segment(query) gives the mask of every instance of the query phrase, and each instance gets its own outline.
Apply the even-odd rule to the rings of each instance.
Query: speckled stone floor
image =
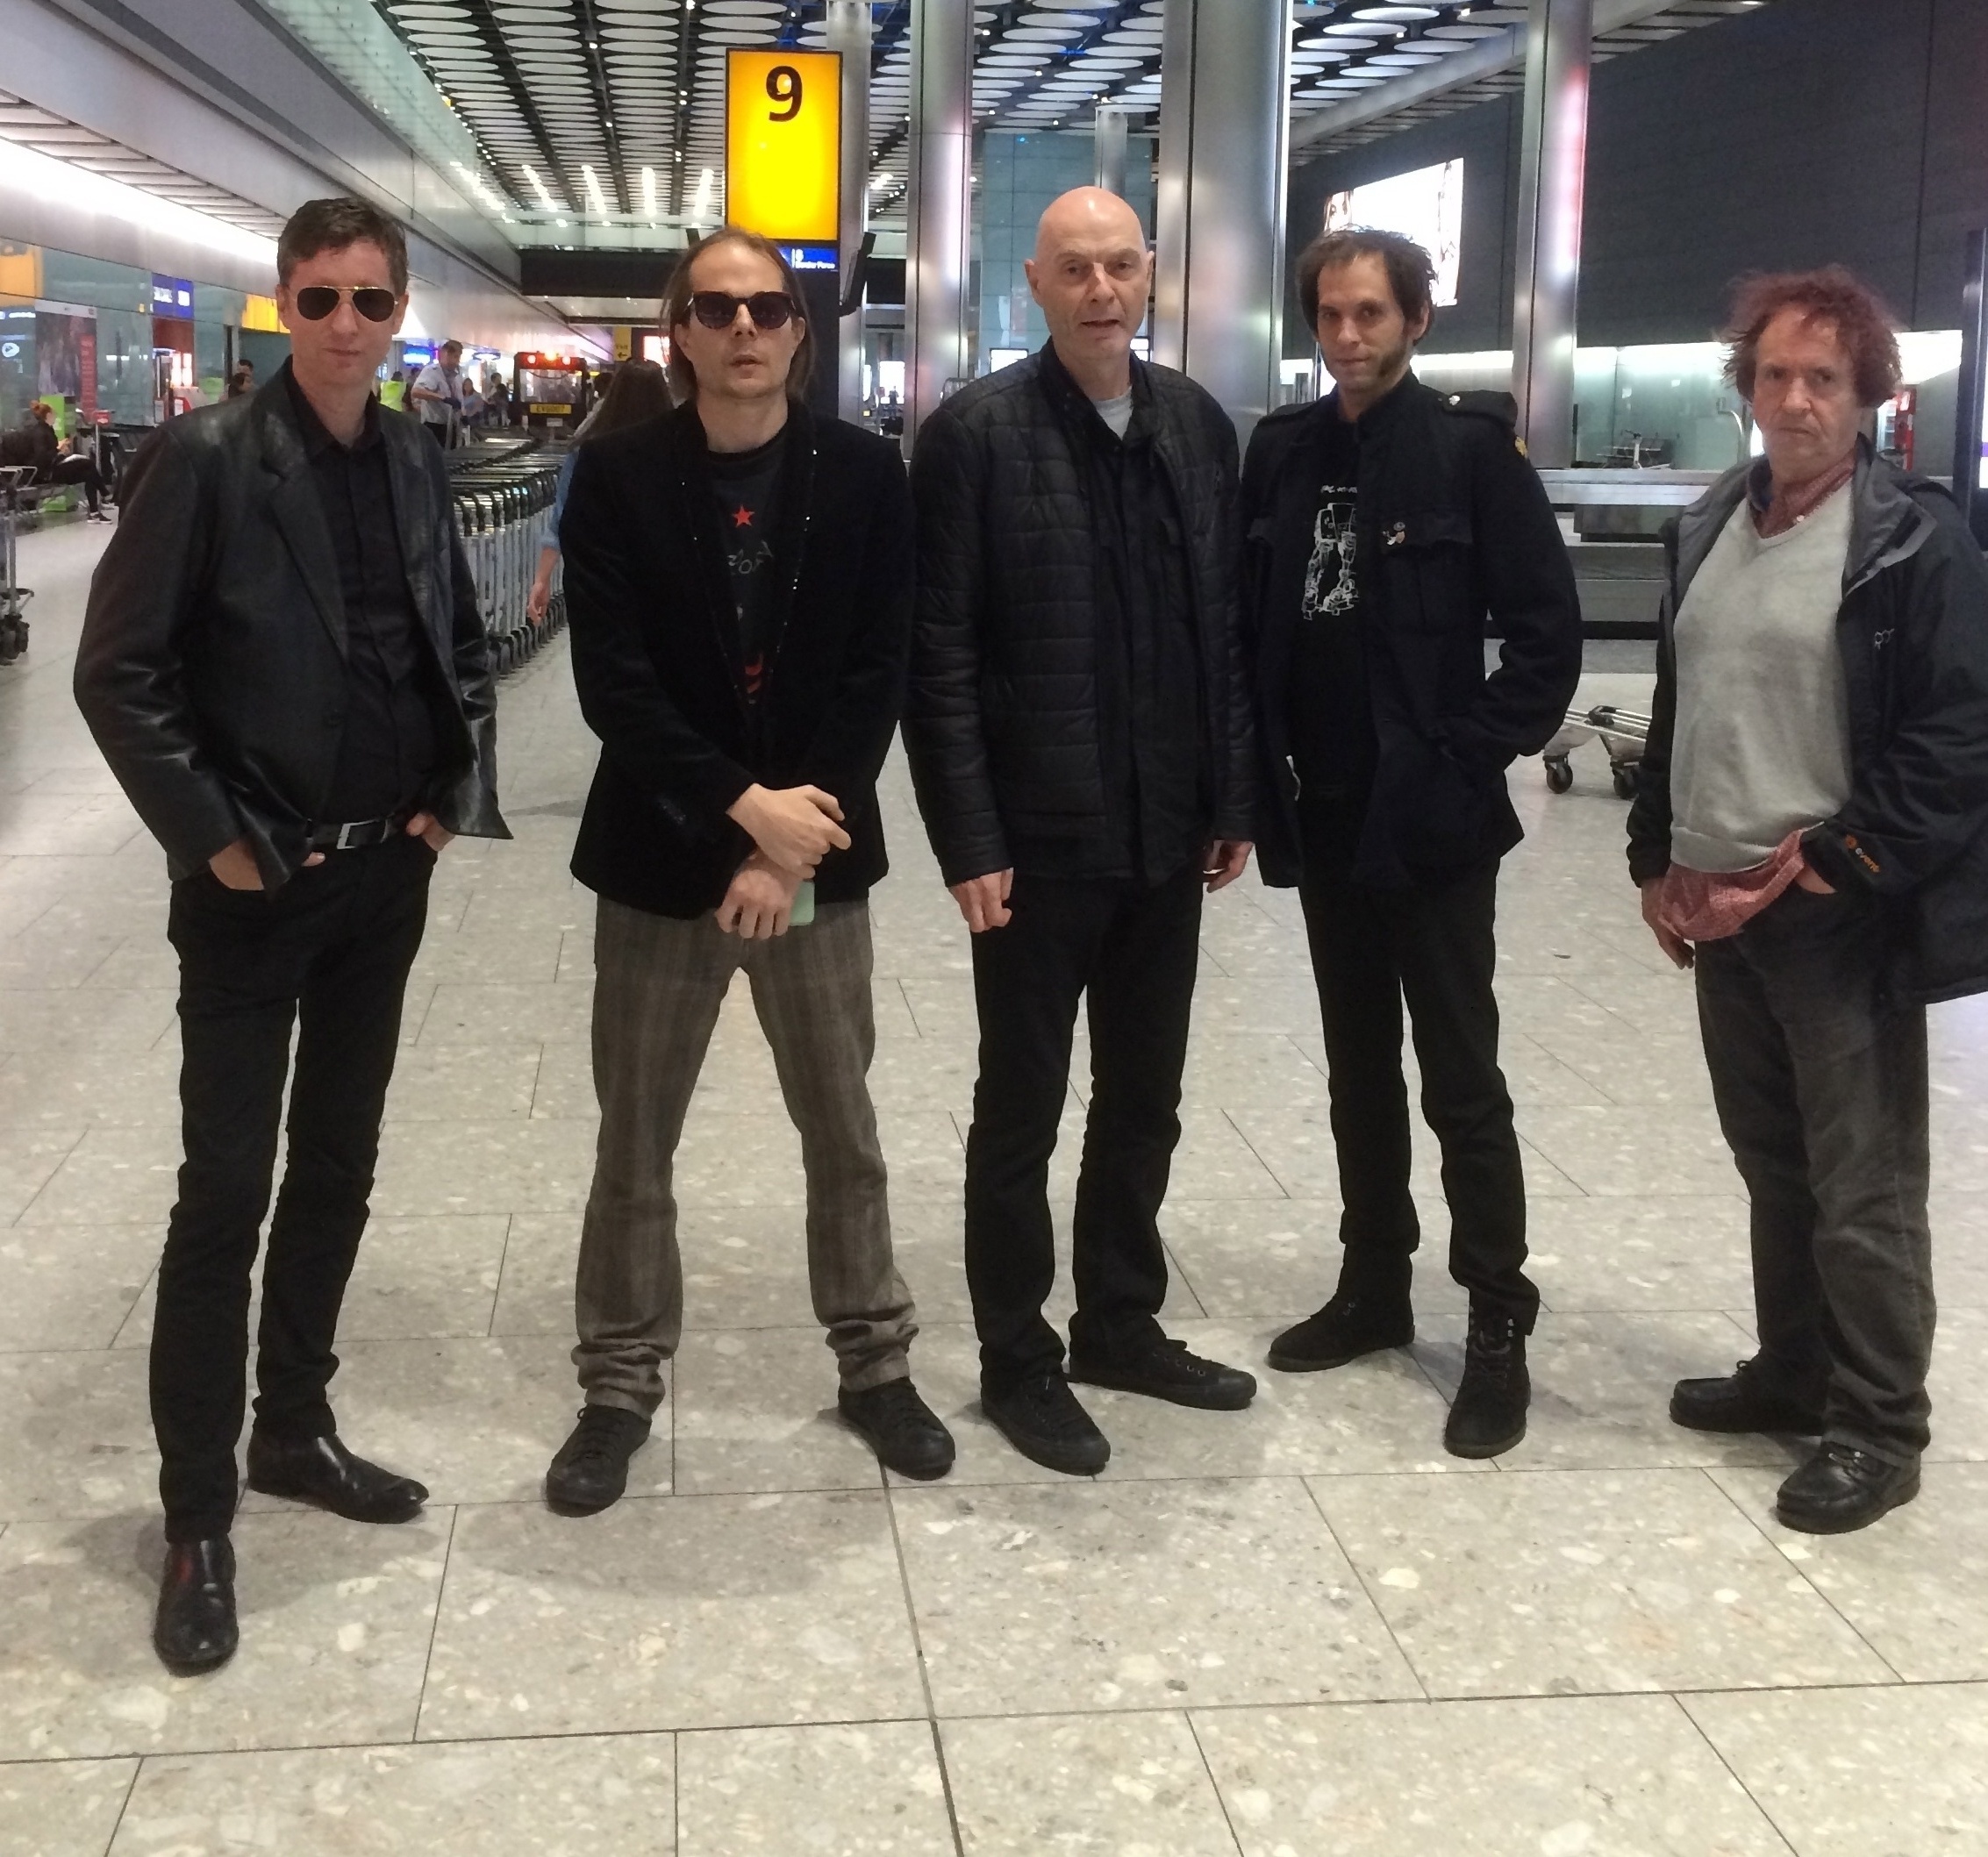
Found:
[[[974,1039],[966,943],[892,767],[886,799],[897,871],[874,898],[881,1045],[875,1076],[905,1270],[922,1305],[916,1375],[959,1434],[959,1468],[939,1486],[895,1484],[833,1418],[833,1376],[805,1295],[797,1150],[746,1000],[728,1003],[681,1156],[690,1332],[626,1503],[586,1522],[547,1514],[538,1480],[572,1417],[569,1281],[595,1126],[587,1060],[591,905],[564,866],[593,758],[561,646],[504,687],[501,760],[515,843],[449,851],[411,996],[370,1233],[348,1301],[335,1395],[347,1436],[433,1488],[418,1524],[373,1531],[258,1497],[242,1505],[240,1655],[212,1678],[168,1679],[147,1642],[159,1547],[144,1378],[152,1272],[176,1162],[174,1000],[161,859],[110,781],[69,701],[69,663],[97,533],[75,527],[28,539],[24,576],[39,586],[32,654],[0,675],[0,1857],[436,1853],[924,1857],[1917,1857],[1988,1850],[1988,1073],[1981,1004],[1936,1014],[1937,1436],[1921,1501],[1859,1537],[1806,1540],[1770,1519],[1782,1446],[1687,1434],[1665,1422],[1667,1385],[1749,1351],[1743,1201],[1712,1119],[1689,988],[1646,940],[1620,861],[1623,811],[1591,746],[1560,798],[1527,763],[1512,777],[1532,836],[1506,868],[1501,984],[1543,1295],[1531,1436],[1495,1465],[1447,1460],[1439,1432],[1460,1362],[1462,1301],[1444,1274],[1434,1153],[1418,1161],[1428,1227],[1414,1350],[1264,1386],[1247,1415],[1205,1415],[1091,1392],[1115,1456],[1094,1483],[1037,1472],[979,1419],[957,1224]],[[1335,1184],[1313,999],[1293,899],[1248,882],[1209,908],[1181,1156],[1165,1225],[1176,1271],[1167,1320],[1198,1348],[1258,1366],[1269,1335],[1324,1298],[1334,1268]],[[1584,701],[1634,701],[1648,688],[1632,655],[1599,654]]]

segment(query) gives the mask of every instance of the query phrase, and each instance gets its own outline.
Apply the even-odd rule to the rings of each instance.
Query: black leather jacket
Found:
[[[1581,671],[1582,639],[1577,588],[1545,489],[1514,440],[1514,403],[1504,394],[1441,395],[1411,375],[1359,421],[1358,552],[1364,582],[1362,640],[1378,753],[1371,803],[1343,875],[1359,882],[1397,886],[1504,854],[1523,836],[1505,788],[1505,769],[1517,755],[1538,751],[1563,723]],[[1336,396],[1269,414],[1255,429],[1242,478],[1243,596],[1254,654],[1267,798],[1258,832],[1259,868],[1267,884],[1296,884],[1302,864],[1288,714],[1297,628],[1319,486],[1308,439],[1320,421],[1338,417]],[[1502,639],[1498,668],[1485,675],[1487,617]]]
[[[1853,526],[1836,632],[1848,704],[1853,782],[1841,812],[1804,834],[1804,856],[1834,886],[1875,895],[1888,916],[1891,960],[1887,979],[1897,998],[1923,1003],[1988,990],[1988,567],[1948,492],[1877,457],[1862,439],[1853,483]],[[1677,696],[1674,622],[1695,575],[1746,494],[1750,465],[1732,470],[1666,530],[1669,581],[1663,604],[1653,725],[1628,821],[1629,873],[1638,882],[1663,875],[1670,864],[1671,769]]]
[[[343,721],[345,625],[337,562],[290,397],[286,369],[254,395],[176,418],[147,439],[125,475],[118,525],[93,577],[75,674],[75,698],[116,778],[166,854],[175,879],[194,873],[229,843],[247,837],[266,888],[275,889],[304,863],[318,804],[333,780]],[[383,407],[379,418],[411,594],[454,725],[442,732],[443,767],[422,802],[451,832],[508,838],[495,796],[494,680],[468,563],[454,525],[443,455],[411,418]]]
[[[919,434],[911,474],[919,525],[917,615],[905,736],[924,822],[948,884],[1026,864],[1029,846],[1050,846],[1056,868],[1108,870],[1119,854],[1110,821],[1099,711],[1098,558],[1099,538],[1069,422],[1083,408],[1062,404],[1076,389],[1048,348],[971,385],[942,404]],[[1149,394],[1157,425],[1155,453],[1184,531],[1193,619],[1199,651],[1214,839],[1248,839],[1255,811],[1255,761],[1247,668],[1238,622],[1234,572],[1236,436],[1226,413],[1205,390],[1181,374],[1133,361],[1137,390]]]

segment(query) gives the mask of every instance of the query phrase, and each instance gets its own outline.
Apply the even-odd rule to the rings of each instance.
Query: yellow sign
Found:
[[[43,296],[42,255],[39,246],[0,239],[0,295],[32,300]]]
[[[731,50],[727,59],[726,216],[729,223],[782,241],[833,246],[840,239],[840,54],[782,50]]]
[[[287,333],[274,297],[250,293],[247,296],[240,326],[246,330],[270,332]]]
[[[612,332],[614,358],[618,362],[631,360],[633,353],[632,332],[628,325],[615,325]]]

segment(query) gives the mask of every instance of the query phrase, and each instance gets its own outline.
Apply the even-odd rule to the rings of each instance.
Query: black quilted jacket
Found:
[[[923,818],[947,883],[1040,861],[1060,872],[1110,870],[1118,854],[1109,823],[1099,725],[1095,531],[1073,422],[1090,416],[1078,391],[1048,349],[974,383],[944,404],[919,432],[911,474],[919,520],[917,615],[905,736]],[[1211,396],[1180,373],[1134,361],[1138,390],[1149,393],[1160,428],[1155,450],[1184,529],[1201,660],[1215,838],[1248,839],[1255,807],[1252,709],[1236,600],[1234,518],[1238,448],[1232,423]]]

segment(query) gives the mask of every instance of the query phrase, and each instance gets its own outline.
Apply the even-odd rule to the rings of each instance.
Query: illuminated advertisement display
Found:
[[[1435,270],[1434,303],[1439,307],[1455,306],[1458,298],[1464,161],[1455,160],[1337,192],[1327,199],[1323,229],[1362,226],[1394,232],[1413,239],[1429,253]]]

